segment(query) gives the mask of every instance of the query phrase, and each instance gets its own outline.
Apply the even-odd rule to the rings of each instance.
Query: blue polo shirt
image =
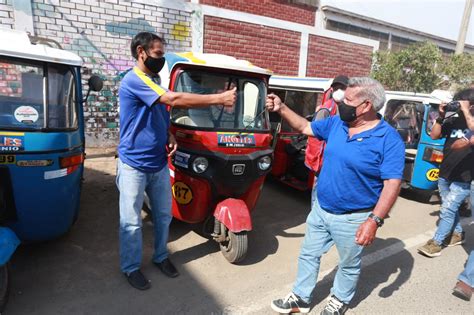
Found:
[[[118,154],[120,159],[126,164],[143,172],[158,172],[167,164],[167,155],[166,146],[168,138],[168,130],[170,123],[170,117],[165,104],[155,103],[167,90],[159,85],[154,78],[147,75],[136,67],[125,75],[121,82],[119,90],[120,112],[120,140],[118,148]]]
[[[327,144],[324,153],[324,162],[318,179],[317,194],[321,207],[328,212],[338,214],[374,207],[379,199],[383,186],[383,180],[390,179],[402,179],[405,159],[405,146],[397,131],[382,119],[374,128],[364,131],[349,138],[349,125],[336,116],[323,120],[311,122],[311,126],[314,136],[321,140],[325,140]]]

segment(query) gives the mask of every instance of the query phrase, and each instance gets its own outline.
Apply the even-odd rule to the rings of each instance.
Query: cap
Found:
[[[337,83],[341,84],[347,87],[349,79],[347,76],[343,75],[338,75],[340,76],[335,77],[332,82],[331,85],[332,86]]]

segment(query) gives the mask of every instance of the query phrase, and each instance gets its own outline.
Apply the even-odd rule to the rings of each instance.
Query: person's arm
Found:
[[[445,118],[445,111],[444,109],[446,105],[445,103],[439,105],[439,116],[436,120],[431,130],[430,135],[431,139],[436,140],[442,138],[442,123],[439,121],[437,120],[441,120]]]
[[[197,107],[206,107],[210,105],[215,105],[234,106],[236,99],[236,88],[217,94],[198,94],[179,92],[175,92],[169,91],[160,96],[155,103],[163,103],[173,107],[175,106],[180,107],[186,108]]]
[[[461,150],[474,145],[474,134],[472,131],[471,133],[464,137],[455,141],[452,145],[451,148],[453,150]]]
[[[373,211],[373,214],[381,218],[385,218],[394,204],[399,194],[401,186],[401,179],[388,179],[383,181],[384,185],[380,197]],[[377,223],[373,219],[369,218],[363,223],[361,225],[357,231],[356,236],[356,243],[363,246],[367,246],[371,244],[375,238],[376,233],[377,229]]]
[[[300,133],[310,136],[314,136],[311,126],[311,123],[303,117],[300,116],[293,111],[287,106],[283,103],[279,97],[274,94],[271,94],[267,96],[266,104],[266,108],[271,112],[278,112],[285,121],[287,121],[291,128]]]
[[[470,105],[469,101],[463,100],[465,101],[459,101],[461,105],[461,110],[464,114],[468,128],[472,131],[474,131],[474,116],[471,114],[470,109]]]

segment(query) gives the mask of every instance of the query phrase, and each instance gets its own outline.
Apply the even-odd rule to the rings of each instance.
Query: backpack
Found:
[[[308,137],[306,150],[305,161],[305,165],[310,169],[318,175],[322,167],[324,150],[326,143],[320,140],[315,137]],[[333,116],[337,113],[337,107],[335,101],[331,98],[323,103],[320,107],[316,112],[313,120],[319,120],[327,118]]]

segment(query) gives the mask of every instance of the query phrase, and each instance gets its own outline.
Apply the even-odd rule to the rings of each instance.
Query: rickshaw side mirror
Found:
[[[89,89],[93,91],[98,92],[102,90],[103,86],[103,81],[100,77],[96,75],[93,75],[89,78],[88,83]]]

